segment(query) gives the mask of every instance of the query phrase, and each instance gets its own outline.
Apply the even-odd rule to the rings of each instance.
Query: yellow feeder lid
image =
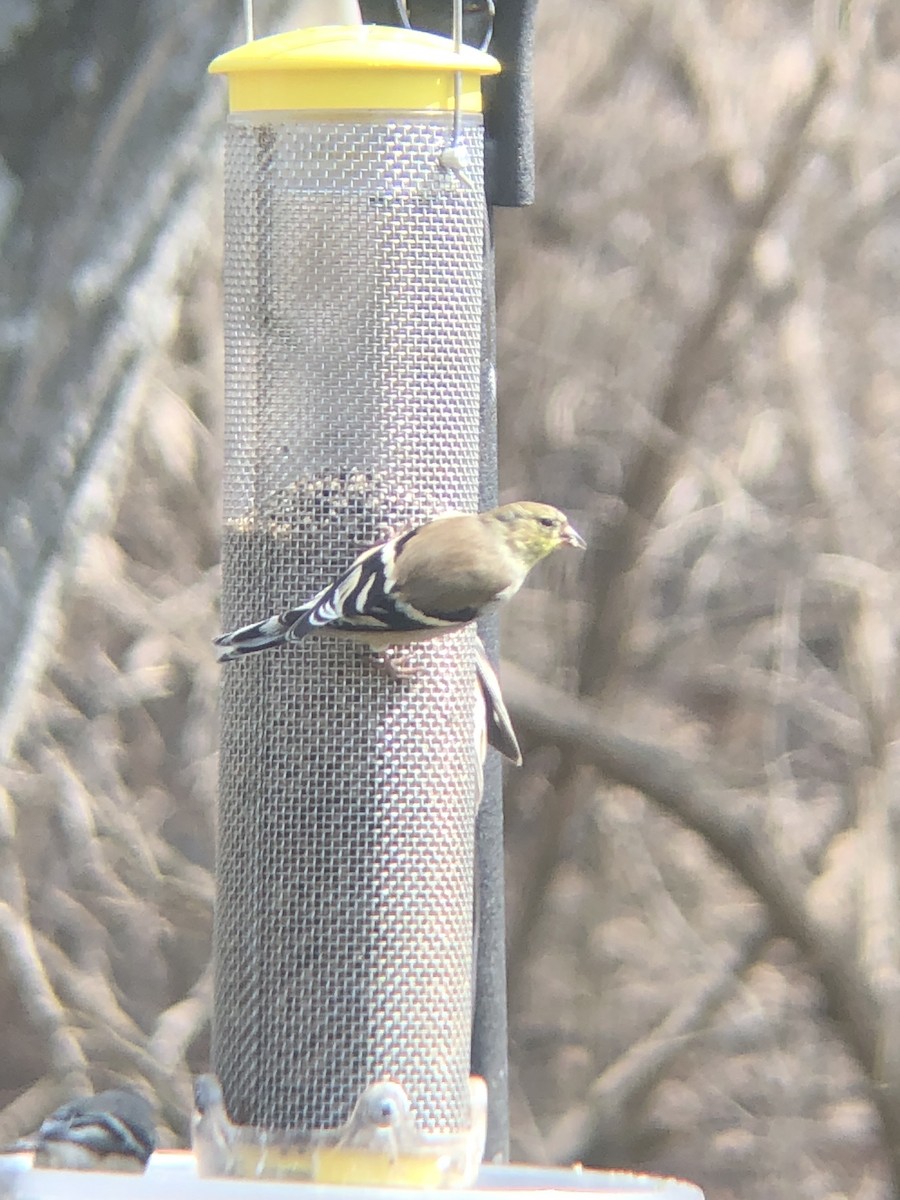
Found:
[[[464,45],[457,56],[449,39],[420,31],[373,25],[341,25],[304,28],[255,40],[215,58],[208,71],[228,76],[230,111],[237,112],[300,110],[329,110],[454,111],[454,75],[461,74],[461,111],[475,114],[482,111],[481,76],[499,73],[500,63],[490,55]]]

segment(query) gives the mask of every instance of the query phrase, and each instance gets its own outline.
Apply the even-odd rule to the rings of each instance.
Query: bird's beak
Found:
[[[579,549],[586,549],[586,543],[584,539],[568,522],[563,529],[561,535],[561,541],[565,544],[567,544]]]

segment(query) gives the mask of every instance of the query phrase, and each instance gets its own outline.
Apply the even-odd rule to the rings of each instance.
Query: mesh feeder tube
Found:
[[[225,309],[226,399],[222,621],[228,629],[294,605],[327,584],[362,549],[398,529],[446,510],[478,508],[482,286],[485,215],[480,81],[499,66],[487,55],[417,31],[335,26],[263,38],[222,56],[210,68],[229,77],[225,176]],[[344,1123],[365,1086],[388,1077],[402,1084],[423,1132],[453,1132],[467,1126],[472,959],[473,835],[478,771],[475,757],[473,631],[463,630],[410,650],[411,680],[394,680],[346,640],[321,638],[255,655],[222,668],[213,1059],[233,1121],[276,1128],[328,1128]],[[446,167],[454,137],[454,82],[458,71],[462,171]]]

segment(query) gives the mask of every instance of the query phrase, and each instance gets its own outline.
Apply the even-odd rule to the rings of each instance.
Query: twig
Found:
[[[147,1045],[147,1050],[163,1069],[174,1070],[190,1045],[209,1020],[211,1011],[213,980],[212,964],[209,963],[187,996],[161,1013]]]
[[[0,1111],[0,1146],[7,1145],[16,1138],[36,1129],[45,1116],[51,1112],[64,1101],[71,1098],[71,1092],[57,1080],[45,1076],[19,1095]]]
[[[87,1064],[78,1041],[69,1026],[67,1015],[49,980],[37,951],[31,926],[4,901],[0,901],[0,944],[8,964],[10,975],[16,984],[19,995],[35,1029],[46,1037],[52,1067],[58,1078],[70,1088],[88,1090],[89,1084]]]

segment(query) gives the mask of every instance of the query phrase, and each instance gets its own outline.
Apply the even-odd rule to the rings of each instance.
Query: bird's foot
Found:
[[[403,649],[391,648],[383,651],[370,651],[370,658],[376,666],[396,682],[408,682],[418,675],[420,668],[410,661]]]

